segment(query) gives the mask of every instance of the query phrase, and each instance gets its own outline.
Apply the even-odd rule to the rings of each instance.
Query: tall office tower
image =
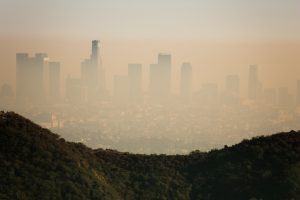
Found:
[[[14,103],[14,93],[12,88],[11,85],[5,84],[3,85],[2,86],[0,90],[0,109],[2,110],[7,109],[5,110],[9,110],[13,109]]]
[[[300,80],[298,80],[297,83],[297,95],[296,93],[297,97],[297,104],[300,105]]]
[[[97,84],[97,94],[100,99],[105,99],[105,96],[107,96],[106,83],[106,72],[104,67],[103,67],[101,55],[100,49],[99,44],[100,46],[100,41],[96,40],[94,40],[92,46],[92,53],[91,60],[97,64],[97,73],[98,77]],[[93,61],[94,60],[96,61]]]
[[[239,103],[240,93],[239,94],[240,87],[240,83],[239,76],[237,75],[228,75],[226,78],[226,86],[224,99],[226,104],[233,105],[235,105]]]
[[[274,105],[276,104],[277,96],[276,89],[272,88],[268,88],[264,89],[264,95],[263,93],[264,99],[264,103],[268,105]]]
[[[0,98],[7,98],[5,97],[12,98],[14,95],[13,90],[11,86],[12,85],[5,84],[3,85],[2,86],[0,92]]]
[[[219,100],[219,98],[218,85],[214,83],[206,83],[205,85],[204,83],[198,95],[200,96],[197,98],[200,98],[199,101],[202,106],[216,106],[218,104]]]
[[[60,98],[60,63],[58,62],[49,62],[48,67],[49,65],[49,97],[50,103],[55,103],[59,102]]]
[[[239,94],[240,87],[240,83],[239,76],[237,75],[228,75],[226,78],[226,91],[231,92],[229,93],[233,93],[237,95]]]
[[[99,41],[97,40],[93,40],[92,43],[92,47],[91,60],[92,64],[98,67],[99,59]]]
[[[160,74],[159,81],[162,94],[166,96],[166,97],[170,95],[171,91],[171,55],[169,54],[163,54],[161,52],[158,56],[158,63]]]
[[[142,65],[140,64],[128,64],[128,77],[129,97],[131,102],[136,103],[141,102],[142,100]]]
[[[16,100],[17,104],[21,106],[30,105],[39,105],[45,103],[44,80],[44,69],[47,62],[47,54],[41,53],[35,54],[35,57],[30,57],[25,53],[17,53],[16,56]]]
[[[91,70],[91,63],[90,59],[86,59],[82,62],[81,63],[81,75],[82,83],[86,86],[92,84],[89,82],[90,74],[92,73]]]
[[[88,99],[91,101],[95,100],[98,98],[98,94],[104,91],[105,89],[105,70],[103,69],[100,54],[99,41],[97,40],[93,40],[92,43],[92,51],[89,59],[85,59],[81,64],[81,73],[82,83],[87,87],[88,93]]]
[[[256,100],[258,96],[258,89],[259,85],[258,76],[258,69],[256,65],[250,65],[249,68],[249,74],[248,91],[248,98],[251,100]]]
[[[167,54],[159,54],[158,56],[158,60],[157,64],[151,64],[150,67],[150,81],[149,88],[150,98],[152,102],[159,103],[167,102],[168,97],[170,97],[171,89],[171,55]]]
[[[129,85],[128,76],[115,76],[114,79],[114,99],[115,103],[119,103],[123,104],[128,103],[129,97]]]
[[[159,81],[158,76],[159,78],[159,68],[157,64],[150,64],[150,68],[149,72],[150,70],[149,85],[149,93],[151,97],[152,98],[158,95]]]
[[[182,100],[189,102],[187,101],[189,101],[191,97],[191,93],[192,77],[192,67],[190,63],[186,62],[182,64],[181,69],[181,77],[180,88],[180,92]]]
[[[87,97],[86,87],[83,86],[82,81],[80,78],[71,78],[69,75],[66,80],[66,83],[65,94],[67,102],[71,104],[82,104],[86,102],[86,95]]]
[[[277,97],[278,102],[277,100],[278,105],[284,107],[291,106],[292,102],[292,100],[291,96],[288,91],[288,88],[286,87],[282,87],[278,89],[278,99]]]

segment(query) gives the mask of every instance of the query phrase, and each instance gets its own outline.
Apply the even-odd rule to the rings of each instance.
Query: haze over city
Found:
[[[18,111],[31,119],[71,140],[82,142],[93,147],[113,148],[126,151],[144,153],[186,153],[194,149],[208,150],[221,147],[226,144],[233,144],[252,136],[300,128],[298,124],[300,117],[299,108],[300,98],[300,25],[298,21],[300,2],[291,0],[285,1],[240,1],[234,0],[224,1],[168,0],[140,1],[136,0],[126,1],[68,1],[0,0],[0,84],[1,88],[0,105],[1,109]]]

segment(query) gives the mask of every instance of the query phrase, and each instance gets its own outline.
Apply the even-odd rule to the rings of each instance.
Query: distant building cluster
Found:
[[[113,89],[109,92],[106,85],[106,73],[100,57],[101,46],[99,40],[93,40],[91,47],[91,53],[89,57],[81,62],[80,76],[76,77],[69,75],[64,79],[62,75],[61,63],[52,61],[46,53],[38,53],[33,56],[23,53],[16,53],[16,91],[12,86],[5,84],[0,87],[0,109],[13,110],[18,112],[44,127],[53,129],[57,133],[72,141],[81,142],[95,148],[114,148],[124,151],[144,153],[185,153],[195,149],[209,150],[227,144],[233,144],[245,138],[249,138],[258,135],[299,129],[300,111],[300,79],[297,83],[297,89],[294,93],[286,87],[272,88],[264,88],[260,79],[258,65],[248,65],[247,93],[241,93],[241,80],[238,74],[228,74],[224,80],[225,84],[222,90],[216,83],[205,83],[197,90],[193,90],[193,79],[198,78],[193,75],[193,65],[189,62],[182,62],[180,70],[178,88],[179,93],[175,94],[171,91],[172,79],[172,54],[159,53],[156,61],[146,67],[139,63],[129,63],[126,75],[114,75],[113,80]],[[145,71],[149,72],[146,78]]]
[[[58,103],[60,96],[59,92],[60,88],[60,63],[56,62],[49,62],[48,54],[42,53],[38,53],[33,57],[29,57],[28,53],[17,53],[16,56],[16,102],[17,106],[43,105],[47,99],[53,103]]]
[[[31,105],[52,105],[64,103],[73,105],[102,102],[112,102],[118,104],[139,104],[143,103],[152,104],[164,104],[172,102],[197,103],[204,105],[213,106],[220,104],[235,106],[241,104],[240,85],[240,79],[238,75],[233,74],[226,77],[225,82],[225,89],[220,91],[217,84],[211,83],[204,84],[197,92],[193,93],[192,86],[193,72],[191,63],[187,62],[182,63],[181,70],[179,88],[179,95],[175,95],[171,93],[172,71],[172,56],[169,54],[158,53],[157,62],[149,65],[149,81],[146,91],[143,90],[143,73],[144,69],[142,64],[133,63],[128,65],[128,74],[124,76],[114,76],[113,83],[113,89],[110,94],[106,87],[106,79],[105,70],[102,64],[100,53],[100,43],[97,39],[92,41],[91,55],[81,63],[81,72],[80,77],[76,78],[69,75],[65,81],[61,81],[61,66],[59,62],[52,62],[46,53],[38,53],[31,57],[26,53],[16,53],[16,87],[15,96],[11,86],[7,85],[3,85],[0,92],[2,105],[6,105],[10,102],[15,102],[18,107],[27,107]],[[257,65],[249,65],[248,94],[247,100],[250,102],[263,102],[271,105],[288,106],[296,104],[300,104],[300,79],[297,84],[296,98],[294,99],[287,87],[275,88],[263,88],[259,76]],[[64,93],[62,96],[62,89],[64,86]]]

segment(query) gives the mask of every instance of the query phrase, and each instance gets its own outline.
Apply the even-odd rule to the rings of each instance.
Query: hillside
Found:
[[[192,152],[188,155],[139,155],[101,149],[93,150],[81,144],[68,142],[48,130],[44,129],[19,115],[12,112],[0,112],[0,199],[115,199],[192,199],[213,200],[217,199],[244,200],[252,199],[277,200],[300,199],[300,132],[279,133],[266,137],[260,137],[244,141],[239,144],[219,150],[214,150],[207,153]]]

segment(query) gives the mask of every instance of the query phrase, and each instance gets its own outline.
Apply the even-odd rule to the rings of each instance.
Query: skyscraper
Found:
[[[151,64],[150,67],[150,80],[149,89],[150,97],[151,101],[158,103],[166,102],[166,100],[170,97],[171,89],[171,55],[167,54],[161,54],[161,52],[158,56],[158,60],[157,64]]]
[[[180,90],[181,98],[186,101],[189,101],[191,96],[191,92],[192,76],[192,67],[190,63],[186,62],[182,64],[181,69],[181,75]]]
[[[44,69],[47,62],[47,54],[41,53],[37,53],[34,57],[30,57],[25,53],[17,53],[16,56],[16,101],[18,105],[23,105],[33,104],[37,105],[44,104],[45,100],[44,75]]]
[[[164,54],[160,53],[158,56],[158,63],[160,74],[158,75],[160,75],[159,79],[160,83],[160,87],[163,95],[169,96],[171,92],[171,55],[169,54]]]
[[[58,62],[49,62],[49,99],[51,103],[56,103],[59,101],[60,97],[60,63]]]
[[[98,97],[99,92],[101,92],[106,89],[105,88],[105,72],[102,66],[102,63],[100,57],[100,52],[99,43],[101,43],[97,40],[93,40],[92,43],[92,51],[89,59],[85,59],[81,64],[81,76],[82,82],[87,88],[88,96],[88,100],[91,101],[96,100]]]
[[[290,95],[287,87],[280,87],[278,90],[278,95],[277,102],[278,106],[287,107],[287,106],[291,106],[292,104],[292,100],[291,95]]]
[[[128,76],[115,76],[114,79],[114,99],[115,103],[119,103],[123,104],[128,103],[129,97],[129,91]]]
[[[12,85],[5,84],[1,86],[0,93],[0,98],[7,98],[5,97],[12,98],[14,95],[13,90],[11,86]]]
[[[268,105],[275,105],[277,100],[277,93],[275,88],[267,88],[265,89],[264,90],[264,95],[263,93],[264,99],[264,103]]]
[[[0,93],[0,109],[2,110],[6,109],[7,110],[12,110],[14,106],[15,105],[13,99],[14,101],[14,93],[12,88],[11,85],[5,84],[1,86]]]
[[[239,94],[239,89],[240,85],[239,87],[240,82],[239,77],[238,75],[228,75],[226,78],[226,90],[231,93],[233,93],[237,95]]]
[[[297,95],[296,93],[297,97],[297,104],[300,105],[300,80],[298,80],[297,83]]]
[[[256,65],[250,65],[249,68],[249,73],[248,90],[248,98],[251,100],[256,100],[258,95],[258,89],[259,85],[258,76],[258,70]]]
[[[143,101],[142,100],[142,65],[140,64],[129,64],[128,67],[128,77],[129,97],[131,101],[131,102],[135,103]]]
[[[87,97],[86,87],[83,86],[82,81],[80,78],[71,78],[69,75],[66,80],[66,89],[65,87],[66,98],[67,102],[71,104],[82,104],[86,102],[86,95]]]
[[[90,73],[91,69],[91,63],[90,59],[85,59],[85,60],[81,62],[81,78],[83,82],[83,83],[87,84],[88,83],[88,79],[91,72]]]
[[[101,41],[97,40],[93,40],[92,43],[92,48],[91,59],[90,57],[92,64],[93,65],[96,67],[98,67],[99,59],[99,42]]]
[[[160,95],[159,94],[159,68],[157,64],[150,64],[150,68],[149,72],[150,70],[149,85],[149,93],[152,99],[156,96]]]
[[[240,83],[239,76],[237,75],[228,75],[226,78],[226,86],[224,99],[226,104],[233,105],[237,105],[239,103],[239,99],[240,93],[239,94],[240,87]]]
[[[205,83],[207,84],[203,84],[201,89],[198,94],[199,101],[201,106],[211,106],[215,107],[219,102],[219,98],[218,85],[214,83]]]

